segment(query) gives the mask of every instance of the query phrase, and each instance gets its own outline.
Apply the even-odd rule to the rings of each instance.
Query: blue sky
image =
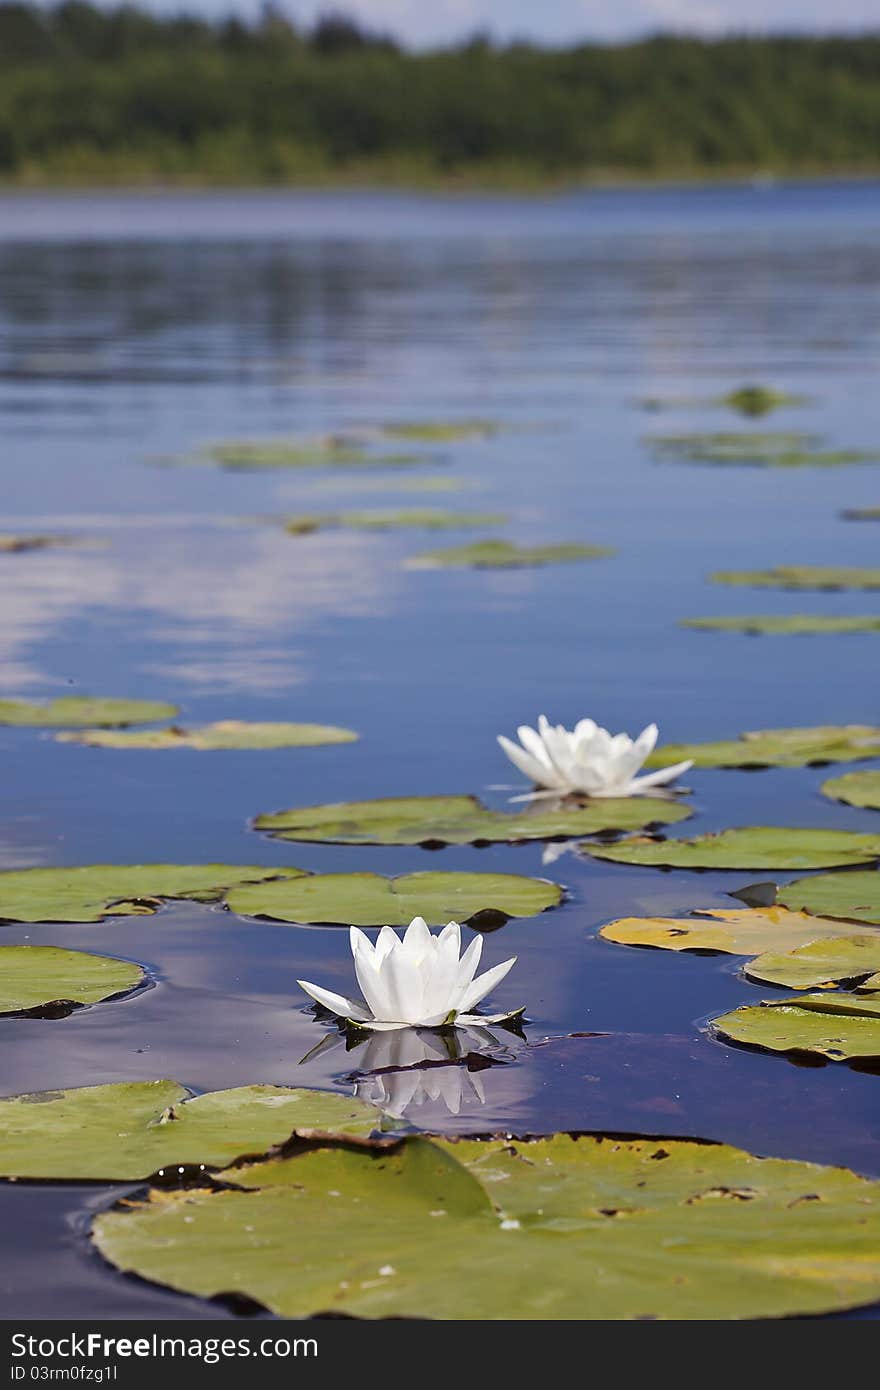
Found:
[[[616,39],[661,30],[686,31],[712,35],[737,30],[764,32],[769,30],[826,31],[880,29],[880,8],[875,0],[726,0],[340,0],[281,0],[281,6],[296,20],[311,21],[317,13],[339,7],[375,27],[391,30],[411,46],[449,42],[483,27],[503,39],[520,36],[553,43],[589,38]],[[260,0],[144,0],[153,7],[166,10],[190,9],[220,15],[234,9],[242,13],[256,13]]]

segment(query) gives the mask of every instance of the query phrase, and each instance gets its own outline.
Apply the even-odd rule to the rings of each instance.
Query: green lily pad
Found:
[[[759,385],[746,385],[721,397],[718,403],[728,407],[743,415],[751,417],[761,417],[781,407],[804,404],[807,398]]]
[[[747,964],[745,972],[750,979],[797,989],[805,989],[852,981],[868,981],[880,971],[880,932],[872,930],[850,935],[812,941],[786,952],[768,951]],[[872,988],[866,982],[860,988]]]
[[[842,519],[860,521],[873,521],[880,520],[880,507],[869,506],[867,507],[847,509],[841,512]]]
[[[430,443],[449,443],[471,439],[494,437],[502,428],[495,422],[482,419],[467,419],[455,421],[436,421],[394,422],[386,424],[383,428],[383,433],[390,438]]]
[[[777,890],[777,901],[782,905],[816,915],[867,922],[880,925],[880,873],[873,871],[825,874],[798,880]]]
[[[29,922],[97,922],[108,916],[153,914],[163,899],[188,899],[203,902],[219,901],[227,889],[241,884],[301,875],[300,869],[258,866],[148,864],[144,865],[93,865],[65,868],[38,868],[0,872],[0,921]]]
[[[880,995],[856,994],[839,991],[828,991],[788,999],[767,1001],[759,1005],[742,1007],[713,1020],[713,1028],[723,1036],[734,1041],[781,1053],[814,1053],[833,1061],[880,1061]]]
[[[107,748],[128,749],[158,749],[185,748],[205,751],[216,750],[249,750],[303,747],[348,743],[359,739],[355,732],[340,727],[298,723],[253,723],[235,720],[228,720],[190,729],[175,727],[152,730],[122,732],[94,729],[56,735],[57,740]]]
[[[145,979],[145,972],[138,966],[122,960],[51,946],[17,945],[0,947],[0,1014],[27,1012],[63,1006],[89,1005],[129,992],[139,986]]]
[[[828,944],[831,937],[852,937],[853,924],[772,906],[767,908],[721,909],[701,910],[686,918],[630,917],[612,921],[601,928],[599,935],[613,943],[678,951],[717,952],[747,956],[769,951],[787,952],[822,938],[822,944]],[[865,935],[874,938],[866,929]]]
[[[33,727],[79,727],[91,725],[107,727],[146,723],[174,717],[179,712],[175,705],[159,702],[98,697],[63,697],[44,703],[16,700],[0,700],[0,724]]]
[[[582,847],[593,857],[628,864],[696,869],[785,869],[820,868],[846,864],[861,864],[880,857],[880,834],[865,834],[852,831],[759,826],[736,828],[680,840],[657,840],[646,837],[633,838],[614,845],[586,844]]]
[[[779,615],[744,615],[724,617],[706,617],[680,620],[682,626],[696,629],[720,631],[732,631],[755,635],[793,635],[873,632],[880,630],[880,616],[860,615],[846,616],[806,615],[783,616]]]
[[[513,842],[598,833],[602,831],[638,829],[650,824],[675,822],[688,817],[691,809],[669,800],[645,798],[603,799],[559,809],[540,809],[539,805],[515,814],[488,810],[473,796],[440,796],[391,798],[297,808],[257,816],[254,827],[282,840],[325,843],[405,845],[434,844],[466,844],[480,842]]]
[[[162,1169],[186,1164],[220,1168],[246,1155],[261,1154],[297,1135],[307,1138],[329,1134],[363,1140],[376,1125],[376,1110],[352,1098],[323,1092],[264,1085],[249,1086],[192,1097],[185,1087],[170,1080],[105,1085],[0,1098],[0,1176],[13,1178],[106,1181],[129,1181],[146,1178]]]
[[[17,553],[69,545],[73,542],[69,536],[59,536],[15,533],[0,533],[0,553]]]
[[[204,450],[204,457],[226,469],[241,471],[283,469],[305,469],[325,467],[359,468],[406,467],[423,463],[422,455],[372,452],[360,443],[332,437],[310,441],[234,441],[215,444]]]
[[[406,926],[416,916],[421,916],[432,926],[444,925],[451,920],[463,922],[486,910],[516,918],[536,915],[561,902],[562,888],[545,880],[506,874],[425,871],[389,879],[373,873],[324,874],[239,887],[227,894],[226,905],[240,915],[265,917],[293,923],[341,923],[360,926]]]
[[[880,771],[852,772],[842,776],[826,780],[822,785],[821,790],[828,797],[856,807],[871,809],[880,809]]]
[[[688,758],[698,767],[794,767],[842,761],[853,761],[880,757],[880,727],[859,725],[775,729],[745,732],[735,739],[703,743],[661,745],[647,760],[646,766],[662,767]]]
[[[726,1145],[559,1135],[530,1142],[486,1141],[435,1143],[413,1137],[384,1152],[329,1147],[224,1173],[237,1189],[162,1192],[96,1217],[91,1235],[102,1256],[120,1270],[204,1298],[235,1292],[249,1297],[280,1317],[301,1318],[322,1312],[365,1317],[427,1317],[443,1320],[749,1319],[823,1312],[871,1302],[880,1295],[880,1186],[843,1169],[754,1156]]]
[[[807,433],[784,431],[763,433],[724,431],[678,435],[653,436],[647,441],[660,457],[671,457],[684,461],[718,464],[746,464],[755,466],[796,468],[809,466],[834,467],[876,461],[880,456],[876,451],[851,450],[823,450],[815,447],[821,443],[820,437]]]
[[[471,544],[427,552],[410,558],[405,562],[407,567],[413,569],[462,568],[488,569],[533,567],[601,558],[615,553],[610,547],[575,543],[566,543],[532,547],[521,546],[505,540],[485,540]]]
[[[292,535],[304,535],[327,529],[351,529],[365,531],[379,531],[399,529],[453,530],[485,527],[504,524],[508,518],[502,514],[457,512],[453,510],[426,508],[356,510],[331,513],[304,514],[283,518],[284,529]]]
[[[717,571],[709,577],[714,582],[735,586],[792,590],[836,591],[843,590],[880,590],[880,568],[836,566],[782,565],[763,571]]]

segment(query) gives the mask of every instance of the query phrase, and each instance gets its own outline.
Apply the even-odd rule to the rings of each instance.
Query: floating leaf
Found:
[[[190,729],[176,727],[132,732],[119,732],[88,729],[81,732],[56,734],[57,741],[79,743],[97,747],[124,749],[159,749],[182,748],[201,750],[250,750],[313,746],[348,743],[357,740],[358,735],[351,730],[331,726],[297,723],[250,723],[233,719]]]
[[[491,569],[532,567],[600,558],[615,553],[610,547],[575,543],[566,543],[532,547],[521,546],[505,540],[486,540],[470,544],[422,553],[406,561],[407,568],[416,569],[461,568]]]
[[[849,725],[775,729],[745,732],[736,739],[703,743],[662,745],[648,758],[646,766],[659,767],[687,759],[702,767],[759,767],[772,766],[793,767],[841,761],[852,761],[880,757],[880,726]]]
[[[765,571],[717,571],[710,576],[711,581],[734,586],[794,590],[838,591],[843,590],[880,590],[880,568],[837,566],[781,565]]]
[[[448,475],[413,475],[406,473],[385,477],[368,474],[359,475],[355,481],[350,476],[340,477],[328,474],[315,481],[313,486],[321,492],[344,492],[348,496],[353,490],[359,494],[392,491],[404,493],[447,493],[458,492],[469,488],[471,484],[460,478]]]
[[[681,620],[681,626],[697,629],[740,632],[755,635],[793,635],[871,632],[880,630],[880,616],[860,615],[846,616],[806,615],[783,616],[779,615],[746,615],[742,616],[708,617]]]
[[[841,512],[841,519],[861,521],[863,520],[870,521],[880,520],[880,507],[864,507],[860,508],[847,509]]]
[[[501,429],[497,423],[482,419],[467,419],[456,421],[437,421],[393,422],[382,427],[384,434],[391,438],[432,443],[450,443],[469,439],[493,437]]]
[[[205,457],[229,470],[291,469],[325,467],[406,467],[422,463],[423,457],[415,454],[392,454],[371,452],[362,444],[353,439],[331,437],[309,441],[235,441],[215,444],[205,450]]]
[[[839,935],[832,939],[818,939],[785,952],[769,951],[748,963],[745,972],[750,979],[800,989],[858,980],[865,981],[880,970],[880,933],[872,930],[846,936]],[[822,919],[813,918],[817,926]]]
[[[292,535],[304,535],[323,530],[339,528],[367,531],[379,531],[401,529],[451,530],[502,525],[509,519],[504,514],[456,512],[452,510],[425,507],[405,509],[371,509],[324,513],[304,514],[283,518],[284,529]]]
[[[880,809],[880,771],[852,772],[842,776],[826,780],[822,785],[821,790],[827,797],[861,808]]]
[[[632,917],[614,920],[601,928],[599,935],[615,943],[680,951],[718,952],[749,956],[770,950],[781,952],[796,948],[821,938],[826,942],[835,935],[848,938],[853,934],[853,924],[819,917],[778,907],[761,908],[701,910],[686,918]]]
[[[233,1293],[249,1297],[280,1317],[300,1318],[323,1312],[366,1317],[428,1317],[444,1320],[748,1319],[823,1312],[870,1302],[880,1295],[880,1186],[845,1170],[786,1160],[761,1159],[729,1146],[677,1140],[634,1140],[559,1135],[530,1142],[488,1141],[437,1143],[414,1137],[383,1153],[333,1147],[225,1172],[224,1178],[248,1190],[165,1192],[96,1217],[92,1239],[104,1258],[121,1270],[204,1298]]]
[[[512,917],[530,917],[560,903],[563,890],[548,881],[507,874],[426,871],[389,879],[373,873],[323,874],[240,887],[227,894],[227,906],[239,915],[262,916],[286,922],[315,923],[341,923],[362,926],[406,926],[416,916],[424,917],[430,926],[444,925],[451,920],[463,922],[481,912],[490,911]]]
[[[151,864],[147,865],[93,865],[65,868],[38,868],[0,872],[0,920],[22,922],[97,922],[106,916],[150,914],[155,911],[161,900],[183,898],[204,902],[217,901],[230,887],[281,877],[296,877],[304,871],[293,868],[212,864],[199,866]]]
[[[455,844],[498,841],[505,842],[575,836],[609,830],[639,829],[654,823],[671,823],[690,816],[690,808],[665,799],[635,798],[601,799],[558,809],[543,809],[537,805],[517,814],[488,810],[473,796],[440,796],[391,798],[297,808],[257,816],[254,826],[284,840],[353,844],[413,845],[438,843]]]
[[[107,727],[146,723],[174,717],[178,712],[177,707],[169,703],[98,697],[62,697],[46,703],[14,700],[0,700],[0,724],[35,727],[79,727],[91,725]]]
[[[828,991],[789,999],[766,1001],[759,1005],[742,1007],[713,1020],[713,1027],[726,1038],[775,1052],[816,1053],[833,1061],[880,1060],[880,995],[852,994],[839,991]]]
[[[247,1154],[261,1154],[296,1134],[305,1137],[329,1134],[364,1138],[376,1127],[376,1110],[352,1098],[322,1092],[265,1085],[248,1086],[191,1097],[186,1088],[170,1080],[105,1085],[0,1098],[0,1176],[35,1179],[114,1181],[143,1179],[167,1167],[196,1164],[218,1169]]]
[[[0,947],[0,1014],[24,1012],[68,1005],[67,1012],[74,1006],[93,1004],[133,990],[145,980],[144,971],[137,965],[122,960],[51,946],[17,945]]]
[[[802,909],[810,914],[880,924],[880,873],[873,871],[825,874],[798,880],[779,889],[777,893],[777,902],[794,909]]]
[[[857,450],[821,450],[816,447],[821,441],[816,435],[799,432],[769,432],[761,433],[727,431],[650,437],[648,442],[660,457],[672,457],[686,461],[719,464],[748,464],[757,466],[793,468],[811,466],[832,467],[876,461],[880,456],[877,452]]]
[[[736,828],[679,840],[657,840],[646,837],[633,838],[614,845],[585,844],[583,848],[594,857],[622,863],[695,869],[794,869],[865,863],[880,856],[880,834],[865,834],[852,831],[759,826]]]
[[[770,413],[774,410],[786,406],[805,404],[805,397],[788,393],[759,385],[746,385],[721,397],[718,403],[728,407],[745,416],[759,417]]]
[[[0,553],[17,553],[69,545],[73,543],[72,538],[68,536],[0,533]]]

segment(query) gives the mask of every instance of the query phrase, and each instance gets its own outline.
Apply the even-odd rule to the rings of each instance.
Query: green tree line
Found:
[[[657,177],[768,169],[778,172],[869,171],[880,168],[880,34],[848,37],[733,37],[715,41],[664,36],[613,46],[588,43],[560,50],[521,43],[496,46],[480,36],[452,48],[416,53],[403,51],[389,36],[368,32],[343,15],[330,14],[303,31],[270,5],[251,24],[234,17],[214,22],[191,16],[160,17],[131,6],[103,9],[81,0],[66,0],[52,9],[21,3],[0,4],[0,177],[10,182],[95,181],[310,182],[379,178],[397,181],[540,182],[611,175]]]

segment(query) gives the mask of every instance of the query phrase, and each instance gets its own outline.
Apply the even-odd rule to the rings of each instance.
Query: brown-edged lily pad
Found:
[[[202,1298],[237,1292],[284,1319],[328,1313],[370,1318],[413,1317],[453,1320],[538,1320],[748,1319],[822,1312],[870,1302],[880,1296],[880,1186],[848,1171],[789,1160],[763,1159],[725,1145],[683,1141],[559,1134],[528,1142],[507,1139],[446,1142],[411,1137],[383,1151],[334,1146],[229,1169],[220,1176],[227,1189],[160,1192],[97,1216],[92,1233],[97,1250],[117,1269]]]
[[[630,917],[614,920],[601,928],[599,935],[615,943],[643,947],[651,947],[683,952],[717,952],[748,956],[766,952],[788,952],[820,939],[827,943],[833,937],[849,938],[855,930],[852,923],[819,917],[778,906],[764,908],[704,909],[684,918]],[[864,933],[880,941],[880,934],[870,933]]]

